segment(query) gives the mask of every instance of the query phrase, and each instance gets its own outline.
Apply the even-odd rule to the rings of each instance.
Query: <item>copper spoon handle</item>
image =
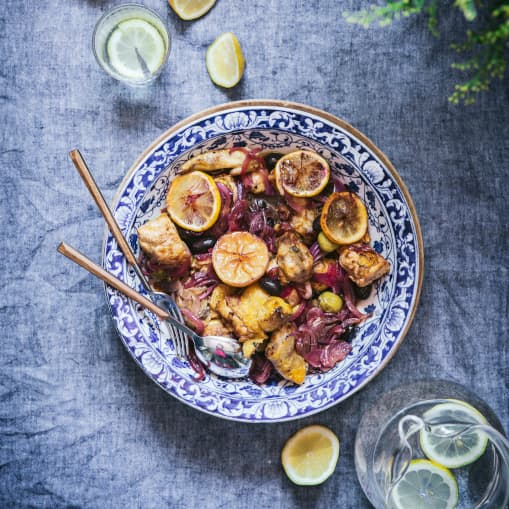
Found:
[[[71,159],[92,196],[106,221],[110,230],[130,265],[137,267],[137,260],[131,248],[122,233],[108,205],[105,200],[92,175],[79,150],[74,148],[69,154]]]
[[[57,251],[85,269],[89,272],[110,285],[155,314],[162,320],[169,319],[169,314],[144,296],[133,289],[125,283],[111,274],[88,258],[83,254],[66,243],[62,242],[58,246]]]

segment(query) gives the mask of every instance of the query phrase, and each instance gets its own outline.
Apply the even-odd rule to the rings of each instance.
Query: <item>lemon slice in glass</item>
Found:
[[[476,461],[486,450],[488,438],[482,431],[473,430],[453,437],[442,436],[443,434],[452,435],[468,427],[468,423],[475,424],[487,424],[487,420],[480,412],[470,405],[458,400],[450,400],[449,402],[436,405],[423,414],[423,418],[428,422],[443,420],[444,424],[439,426],[440,433],[434,433],[425,429],[420,431],[420,445],[425,455],[431,460],[448,468],[460,468]],[[464,422],[467,424],[448,424],[452,421]]]
[[[298,485],[317,485],[322,483],[333,474],[339,457],[340,445],[338,438],[330,429],[319,425],[312,425],[301,429],[287,441],[282,451],[281,457],[283,469],[291,481]]]
[[[424,508],[435,509],[453,509],[457,507],[458,501],[458,487],[457,482],[453,474],[447,469],[428,460],[420,459],[416,459],[411,461],[409,466],[403,477],[395,486],[392,493],[392,500],[394,509],[420,509]]]
[[[245,61],[239,41],[234,34],[230,32],[226,32],[218,37],[208,48],[206,54],[206,66],[211,79],[216,85],[226,88],[231,88],[237,84],[242,77],[244,71]]]
[[[167,49],[164,38],[157,28],[146,20],[139,18],[132,18],[118,24],[109,37],[107,44],[107,53],[110,65],[116,72],[126,78],[137,80],[149,79],[161,66],[164,62]]]
[[[202,16],[208,12],[214,5],[217,0],[169,0],[169,4],[177,15],[184,20],[193,20],[198,18]]]

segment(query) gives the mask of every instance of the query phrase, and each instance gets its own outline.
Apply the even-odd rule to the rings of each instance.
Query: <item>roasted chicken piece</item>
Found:
[[[347,273],[350,279],[360,287],[364,287],[388,273],[390,269],[390,263],[386,260],[371,247],[363,244],[355,244],[344,248],[340,252],[339,262],[341,266]]]
[[[294,231],[296,231],[307,242],[311,243],[316,235],[313,228],[313,223],[316,218],[319,214],[319,211],[316,209],[305,208],[300,212],[296,212],[291,216],[290,223]]]
[[[329,258],[325,258],[318,261],[313,267],[312,272],[313,276],[316,275],[327,274],[336,263],[337,261]],[[324,284],[314,280],[313,279],[311,283],[313,291],[320,293],[326,290],[328,286]]]
[[[286,301],[279,297],[271,296],[264,303],[260,311],[258,321],[262,329],[266,332],[271,332],[276,330],[289,319],[293,312],[292,308]]]
[[[224,285],[220,285],[213,291],[210,301],[211,308],[219,314],[232,328],[241,343],[251,341],[252,353],[254,353],[254,349],[261,345],[267,337],[267,333],[275,330],[292,316],[292,307],[282,299],[278,297],[272,297],[257,284],[252,284],[240,296],[233,294],[229,288]]]
[[[266,182],[266,178],[261,171],[254,171],[250,173],[251,184],[250,185],[250,191],[255,194],[265,193],[267,190]]]
[[[233,333],[231,329],[224,324],[223,321],[218,318],[215,318],[205,321],[205,327],[203,333],[204,336],[213,336],[232,337]]]
[[[307,363],[295,350],[295,337],[296,327],[294,323],[287,323],[278,330],[273,333],[265,350],[265,357],[271,361],[275,368],[282,377],[297,384],[303,384],[307,370]]]
[[[218,150],[208,151],[198,155],[190,159],[183,164],[180,172],[185,173],[196,170],[205,171],[214,171],[224,169],[231,169],[241,167],[247,154],[240,150],[221,149],[223,150]]]
[[[311,276],[314,259],[306,245],[300,239],[294,232],[287,232],[280,237],[278,241],[277,258],[277,263],[280,269],[280,278],[283,283],[288,282],[294,282],[301,283],[307,281]]]
[[[267,337],[262,339],[249,339],[242,343],[242,353],[245,358],[249,358],[253,356],[255,352],[264,350],[267,341]]]
[[[156,218],[149,221],[138,229],[139,244],[144,253],[156,263],[167,266],[169,268],[179,268],[191,261],[191,254],[189,249],[185,243],[181,240],[175,226],[167,214],[162,214]]]
[[[234,293],[232,289],[225,285],[218,285],[214,290],[211,295],[209,304],[211,309],[219,314],[222,319],[232,328],[240,342],[247,339],[260,337],[264,339],[266,336],[262,334],[259,329],[253,330],[244,321],[239,310],[240,297]]]

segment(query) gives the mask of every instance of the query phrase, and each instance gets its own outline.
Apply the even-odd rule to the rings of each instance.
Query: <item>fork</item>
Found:
[[[184,322],[180,310],[173,299],[165,293],[154,290],[143,273],[130,246],[121,231],[119,226],[94,179],[83,157],[78,149],[74,149],[68,154],[103,216],[113,236],[117,242],[127,261],[134,271],[140,281],[142,286],[153,302],[167,311],[172,317],[180,322]],[[164,327],[172,340],[176,354],[181,359],[186,359],[189,355],[189,339],[181,330],[175,329],[166,323],[160,324]]]

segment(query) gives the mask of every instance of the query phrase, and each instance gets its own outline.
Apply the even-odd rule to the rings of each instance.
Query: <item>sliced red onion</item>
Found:
[[[292,197],[292,196],[285,193],[284,198],[285,201],[289,207],[293,210],[298,213],[302,213],[303,211],[307,209],[307,208],[306,204],[301,204],[298,200],[297,198]]]
[[[245,215],[248,209],[248,204],[247,200],[243,199],[238,199],[233,206],[230,213],[228,225],[228,231],[231,232],[238,231],[244,229]]]
[[[263,355],[259,354],[255,354],[252,359],[252,363],[249,374],[250,379],[254,382],[261,385],[266,382],[269,378],[273,371],[273,366],[271,362]]]
[[[191,342],[190,346],[190,350],[188,358],[188,361],[192,369],[197,373],[197,377],[195,377],[195,382],[202,382],[206,375],[205,369],[203,365],[197,357],[194,348],[194,346]]]
[[[291,294],[294,289],[295,291],[295,287],[291,285],[288,285],[284,287],[281,292],[280,295],[281,298],[286,299]]]
[[[202,261],[211,260],[212,254],[210,250],[209,252],[196,254],[194,256],[198,261]]]
[[[210,285],[205,291],[200,294],[199,295],[199,299],[202,300],[210,296],[211,294],[217,286],[217,283],[213,283],[215,284]]]
[[[348,189],[346,185],[335,175],[331,175],[333,183],[333,192],[341,192],[348,191]]]
[[[301,316],[305,309],[307,304],[305,301],[301,301],[303,302],[299,303],[297,308],[291,316],[290,319],[291,321],[295,321],[296,320]]]
[[[181,312],[186,321],[197,333],[201,335],[205,329],[205,325],[203,321],[198,318],[198,317],[188,310],[184,308],[181,308]]]
[[[273,267],[267,271],[267,276],[272,279],[274,280],[278,280],[279,278],[279,267],[275,266],[276,267]]]
[[[308,281],[304,282],[306,283],[296,285],[296,288],[299,294],[303,299],[307,300],[311,299],[313,291],[312,288],[311,283]]]
[[[348,342],[344,341],[334,341],[324,347],[321,352],[320,361],[323,369],[330,369],[334,367],[337,363],[345,359],[350,352],[352,347]]]
[[[304,359],[312,366],[316,368],[320,368],[322,367],[321,360],[322,353],[322,349],[318,347],[315,347],[308,352],[303,355]]]

